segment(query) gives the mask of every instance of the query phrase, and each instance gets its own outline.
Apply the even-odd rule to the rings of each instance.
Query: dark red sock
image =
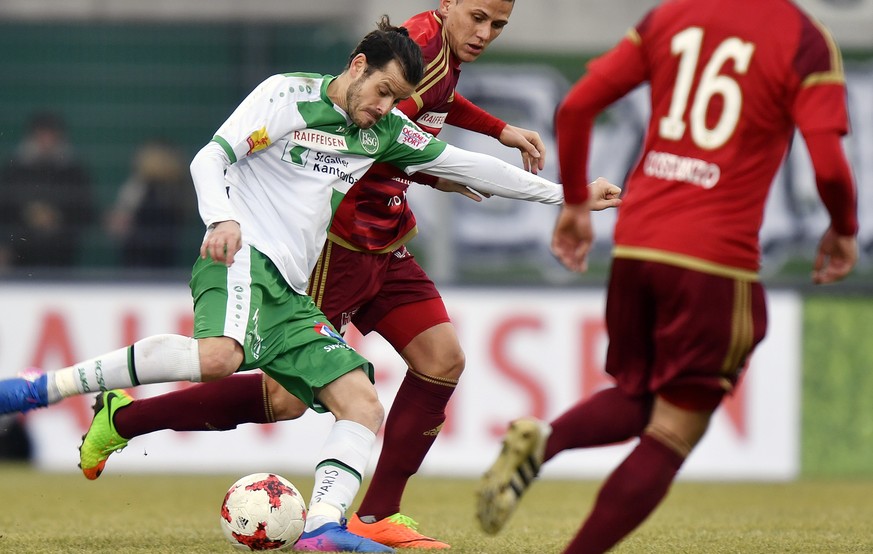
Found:
[[[568,554],[599,554],[605,552],[642,523],[666,495],[676,474],[684,461],[683,457],[650,435],[643,435],[639,444],[608,478],[601,489],[593,509],[580,530],[564,552]]]
[[[373,516],[378,520],[399,512],[401,498],[408,480],[417,471],[435,439],[441,426],[445,420],[445,408],[457,384],[453,381],[432,379],[409,370],[406,375],[391,406],[386,422],[382,450],[373,477],[357,513],[361,516]]]
[[[640,435],[649,421],[652,403],[650,398],[640,397],[629,397],[617,388],[613,387],[598,392],[572,407],[551,423],[552,433],[547,442],[544,459],[549,460],[560,452],[568,449],[601,446],[621,442]]]
[[[268,423],[273,421],[264,386],[262,373],[240,373],[216,381],[198,384],[181,390],[135,401],[115,413],[114,420],[116,429],[122,437],[131,438],[163,429],[179,431],[230,430],[243,423]]]

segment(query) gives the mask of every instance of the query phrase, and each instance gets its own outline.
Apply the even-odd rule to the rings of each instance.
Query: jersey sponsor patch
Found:
[[[444,125],[448,113],[432,112],[426,112],[417,118],[416,123],[420,126],[430,129],[441,129]]]
[[[335,331],[328,325],[322,322],[317,322],[314,327],[315,331],[324,336],[332,338],[344,343],[345,342],[342,336]]]
[[[430,140],[431,136],[428,134],[408,126],[404,126],[397,138],[397,142],[417,150],[423,150]]]
[[[327,150],[338,151],[342,150],[344,151],[348,149],[345,137],[317,130],[310,129],[294,130],[290,139],[298,145],[321,151]]]
[[[335,339],[336,343],[326,345],[322,347],[325,352],[331,352],[337,350],[343,350],[354,351],[354,349],[345,342],[342,336],[335,331],[328,324],[321,322],[316,322],[314,329],[318,334]]]
[[[246,155],[250,155],[257,151],[262,150],[270,146],[271,142],[270,138],[265,127],[262,128],[254,132],[246,139],[249,147],[249,149]]]

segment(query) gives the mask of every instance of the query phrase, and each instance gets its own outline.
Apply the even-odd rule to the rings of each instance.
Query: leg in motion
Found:
[[[600,554],[610,549],[642,523],[663,500],[682,464],[705,433],[713,411],[693,411],[677,407],[660,396],[656,398],[651,421],[637,446],[606,480],[599,493],[594,506],[584,524],[564,552],[575,554]]]
[[[621,442],[639,436],[649,421],[652,400],[647,397],[629,397],[615,386],[598,392],[573,406],[550,424],[531,418],[522,418],[512,423],[507,432],[498,458],[484,475],[477,491],[477,515],[481,528],[488,533],[495,534],[503,528],[516,508],[524,493],[538,475],[542,465],[564,450],[600,446]]]
[[[400,512],[401,498],[410,477],[416,473],[437,437],[446,417],[446,408],[464,368],[464,355],[453,326],[446,321],[430,327],[413,337],[400,352],[409,365],[409,369],[391,406],[385,427],[383,448],[371,482],[356,514],[350,519],[349,526],[355,532],[392,546],[401,548],[448,549],[448,544],[418,532],[418,522]],[[437,298],[396,310],[387,317],[390,321],[410,320],[433,311],[444,314],[445,310],[441,300]],[[380,332],[393,336],[382,327]],[[414,307],[417,315],[409,313]],[[399,341],[390,339],[395,346]]]
[[[496,460],[483,476],[476,492],[477,499],[476,513],[481,529],[490,534],[494,534],[501,530],[515,509],[521,497],[539,473],[543,461],[546,443],[551,432],[550,424],[532,418],[521,418],[511,424],[504,438],[501,450]]]
[[[29,370],[19,377],[0,381],[0,414],[22,412],[52,404],[71,396],[144,384],[183,381],[198,382],[204,379],[215,379],[232,373],[236,368],[227,368],[236,358],[231,355],[220,358],[211,358],[210,361],[221,361],[218,365],[202,365],[198,340],[178,335],[156,335],[138,341],[134,344],[56,371],[43,373],[38,370]],[[232,339],[203,339],[228,341]],[[242,359],[240,349],[238,361]]]
[[[303,533],[294,548],[299,551],[312,551],[393,552],[392,548],[351,532],[346,526],[345,513],[351,505],[359,489],[384,413],[374,388],[363,371],[354,370],[341,376],[324,387],[318,395],[319,401],[333,413],[336,420],[321,452],[322,461],[316,467],[315,482]]]
[[[308,407],[266,375],[258,372],[245,372],[212,382],[199,384],[177,391],[133,401],[123,390],[104,391],[97,396],[92,423],[80,446],[80,467],[87,478],[94,479],[99,477],[109,456],[123,449],[131,439],[160,430],[189,431],[216,431],[233,429],[243,423],[267,423],[300,417]],[[279,405],[273,403],[278,399]]]

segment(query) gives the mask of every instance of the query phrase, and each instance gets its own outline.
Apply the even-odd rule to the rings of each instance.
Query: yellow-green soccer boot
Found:
[[[79,466],[87,479],[94,480],[100,476],[107,460],[110,455],[125,448],[129,440],[122,437],[116,430],[114,424],[114,417],[117,410],[133,402],[133,398],[126,392],[121,390],[102,391],[97,397],[93,407],[94,416],[88,431],[82,436],[83,441],[80,447],[80,462]]]

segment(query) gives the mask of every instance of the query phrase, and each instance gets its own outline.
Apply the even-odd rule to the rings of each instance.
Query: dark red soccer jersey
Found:
[[[352,249],[373,252],[392,252],[416,234],[416,221],[406,199],[406,191],[410,181],[406,174],[392,165],[376,163],[367,173],[346,195],[336,212],[329,234],[330,240]],[[435,135],[439,133],[453,104],[455,88],[460,74],[460,62],[452,53],[446,41],[442,21],[437,11],[429,11],[414,16],[404,23],[410,35],[421,47],[425,64],[425,75],[413,95],[399,104],[398,108],[425,130]],[[481,122],[480,128],[475,128],[479,121],[472,125],[472,130],[493,134],[495,118],[489,116]]]
[[[616,99],[646,80],[651,84],[652,114],[642,155],[627,183],[627,193],[619,212],[614,238],[619,251],[641,252],[665,261],[701,260],[729,268],[757,271],[759,264],[758,234],[770,185],[790,142],[795,124],[804,135],[824,131],[846,133],[848,127],[843,70],[840,55],[828,31],[787,0],[672,0],[652,10],[615,48],[589,64],[589,74],[607,83]]]

